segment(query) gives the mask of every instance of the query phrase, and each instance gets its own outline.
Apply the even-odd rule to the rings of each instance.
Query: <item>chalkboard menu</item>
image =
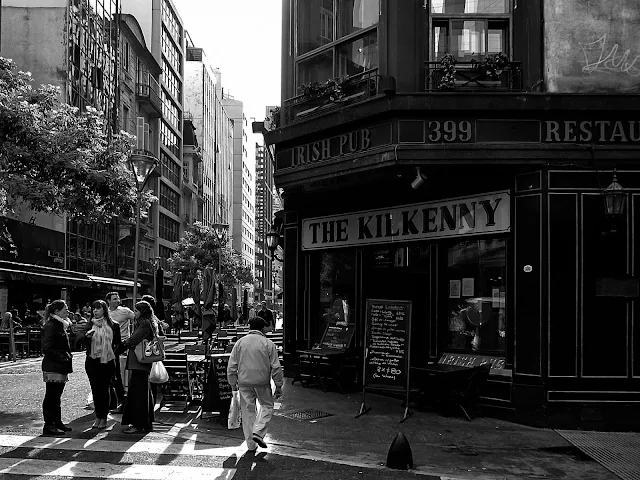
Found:
[[[228,412],[232,396],[232,389],[227,380],[227,370],[230,354],[214,354],[210,355],[211,360],[209,373],[207,377],[207,383],[203,403],[202,410],[208,412],[220,412],[224,414]]]
[[[352,324],[339,324],[335,322],[328,325],[320,343],[320,348],[324,348],[340,350],[346,350],[349,346],[356,326]]]
[[[411,301],[389,300],[367,299],[366,314],[366,333],[365,386],[382,388],[403,389],[407,388],[409,360],[409,345],[411,314]]]

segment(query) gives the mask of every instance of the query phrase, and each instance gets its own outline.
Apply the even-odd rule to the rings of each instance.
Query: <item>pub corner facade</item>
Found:
[[[290,0],[283,2],[282,106],[274,128],[266,134],[266,142],[276,147],[275,183],[283,192],[285,371],[292,376],[298,351],[317,345],[328,321],[335,318],[356,325],[351,350],[356,358],[349,371],[361,383],[367,299],[411,300],[410,388],[421,387],[420,367],[443,358],[454,364],[493,364],[481,401],[486,414],[539,426],[635,429],[640,405],[640,317],[638,300],[640,199],[640,6],[635,0],[582,2],[578,0],[479,0],[473,3],[462,0]],[[604,193],[616,174],[626,202],[620,216],[606,215]]]

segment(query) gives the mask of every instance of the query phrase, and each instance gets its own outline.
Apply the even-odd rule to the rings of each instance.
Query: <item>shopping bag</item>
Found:
[[[153,363],[150,373],[149,380],[152,383],[160,384],[168,381],[169,377],[168,373],[161,360]]]
[[[231,393],[233,393],[229,410],[228,419],[228,429],[238,429],[241,425],[240,399],[239,390],[235,390]]]

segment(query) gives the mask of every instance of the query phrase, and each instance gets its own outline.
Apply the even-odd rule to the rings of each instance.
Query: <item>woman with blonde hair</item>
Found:
[[[122,419],[122,425],[130,425],[123,432],[128,434],[143,433],[151,431],[154,418],[154,402],[150,388],[149,376],[152,364],[139,363],[134,350],[136,346],[144,340],[152,340],[158,333],[158,325],[154,318],[152,307],[147,301],[139,301],[135,306],[135,328],[130,338],[123,342],[124,347],[128,349],[126,369],[131,371],[128,393],[125,402]]]
[[[65,385],[68,380],[68,374],[72,372],[72,356],[67,332],[72,322],[67,317],[67,306],[65,300],[54,300],[46,307],[42,335],[42,351],[44,355],[42,363],[43,379],[46,385],[46,390],[43,402],[43,412],[44,422],[43,435],[57,436],[73,430],[63,423],[61,417],[61,398]]]
[[[107,417],[109,412],[110,398],[109,386],[112,378],[115,374],[116,362],[122,346],[120,330],[119,326],[112,321],[109,314],[109,308],[104,300],[95,300],[91,306],[92,316],[78,340],[86,344],[86,353],[85,370],[89,379],[94,402],[96,419],[92,427],[104,430],[107,426]]]

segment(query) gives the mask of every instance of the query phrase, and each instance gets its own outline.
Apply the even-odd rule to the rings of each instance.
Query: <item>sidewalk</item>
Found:
[[[367,406],[373,408],[370,412],[356,419],[362,399],[361,393],[339,394],[290,384],[291,379],[286,378],[283,401],[276,403],[276,412],[270,424],[266,440],[275,454],[279,448],[295,449],[301,456],[381,469],[385,463],[389,447],[399,431],[408,438],[413,453],[414,473],[444,478],[467,479],[552,479],[615,480],[620,479],[601,465],[582,453],[555,431],[524,426],[490,418],[477,418],[470,422],[463,418],[444,417],[432,412],[415,412],[403,424],[399,423],[404,413],[400,400],[367,393]],[[156,418],[160,423],[179,423],[188,426],[180,430],[180,435],[198,433],[198,441],[206,442],[209,435],[242,438],[241,430],[226,431],[220,424],[220,418],[200,419],[193,413],[184,415],[158,412]],[[331,415],[318,418],[308,418],[324,414]]]

